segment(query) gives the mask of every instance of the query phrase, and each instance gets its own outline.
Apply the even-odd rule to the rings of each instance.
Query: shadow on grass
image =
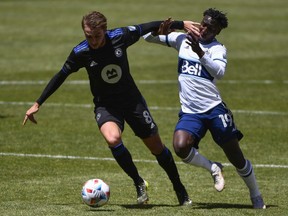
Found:
[[[86,211],[90,211],[95,212],[93,211],[98,212],[113,212],[116,210],[102,208],[98,207],[100,208],[91,208]]]
[[[215,209],[219,208],[228,209],[251,209],[253,208],[252,205],[237,204],[219,203],[200,203],[196,202],[198,203],[193,203],[193,208],[196,209]],[[279,207],[276,205],[266,205],[266,208]]]
[[[175,205],[158,204],[145,204],[141,205],[137,204],[127,204],[123,205],[120,205],[123,207],[129,209],[151,209],[155,207],[175,207]]]
[[[0,114],[0,119],[4,119],[13,117],[15,116],[9,115],[4,115]]]
[[[191,208],[196,209],[238,209],[253,209],[252,206],[252,205],[239,204],[223,203],[198,203],[193,202]],[[151,209],[155,207],[183,207],[178,205],[157,204],[147,204],[143,205],[133,204],[128,204],[126,205],[119,205],[121,206],[128,209]],[[266,205],[267,210],[269,208],[278,207],[277,205]],[[184,207],[189,207],[191,206],[183,206]]]
[[[252,205],[237,204],[221,203],[202,203],[196,202],[198,203],[193,202],[192,206],[181,206],[177,205],[159,204],[146,204],[142,205],[136,204],[121,204],[123,205],[110,204],[108,205],[113,205],[120,206],[127,209],[150,209],[160,207],[169,207],[169,208],[173,207],[177,207],[182,208],[182,207],[186,208],[197,209],[252,209]],[[116,211],[108,208],[91,208],[87,210],[89,211],[106,212],[113,212]],[[266,208],[271,208],[278,207],[277,205],[266,205]]]
[[[153,204],[146,204],[142,205],[136,204],[124,204],[120,205],[112,204],[108,204],[111,206],[113,205],[122,207],[128,209],[151,209],[155,207],[175,207],[175,205],[168,205],[162,204],[164,205],[160,204],[159,205]],[[104,208],[97,207],[95,208],[92,207],[87,210],[87,211],[104,212],[114,212],[115,210]]]

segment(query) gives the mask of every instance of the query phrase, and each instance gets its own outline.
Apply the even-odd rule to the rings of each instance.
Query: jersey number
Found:
[[[231,127],[233,123],[233,119],[232,119],[231,115],[227,114],[222,114],[220,115],[219,116],[219,117],[221,120],[223,124],[224,128],[226,128],[229,124],[229,127]]]

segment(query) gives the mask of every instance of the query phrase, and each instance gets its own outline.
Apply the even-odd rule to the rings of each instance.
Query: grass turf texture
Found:
[[[36,117],[39,122],[37,126],[29,122],[25,127],[21,126],[24,115],[29,106],[40,94],[46,84],[0,84],[0,152],[20,154],[78,156],[75,159],[0,155],[0,215],[161,215],[283,215],[287,214],[287,164],[287,98],[287,31],[286,24],[288,3],[280,0],[249,1],[245,0],[221,0],[213,2],[180,0],[176,1],[129,0],[119,1],[78,1],[74,0],[48,1],[28,1],[1,0],[0,5],[0,69],[1,81],[47,81],[59,70],[73,46],[83,39],[80,23],[82,16],[92,10],[99,10],[107,16],[109,28],[162,19],[172,16],[176,20],[189,19],[200,21],[203,10],[209,7],[215,7],[228,13],[229,25],[218,38],[228,49],[228,65],[226,77],[218,85],[224,99],[234,113],[237,124],[245,135],[241,145],[245,154],[254,164],[281,165],[285,168],[280,168],[255,166],[255,172],[268,209],[264,211],[256,211],[251,208],[248,191],[232,166],[225,167],[226,188],[221,194],[214,191],[211,176],[202,169],[182,164],[173,151],[171,141],[179,107],[176,78],[177,54],[174,50],[141,41],[128,49],[132,74],[151,107],[152,114],[159,126],[162,139],[173,153],[182,179],[193,201],[193,206],[189,208],[178,207],[176,197],[168,179],[151,154],[127,126],[123,136],[124,142],[132,154],[140,173],[150,184],[150,204],[143,207],[136,206],[136,193],[132,182],[113,160],[101,160],[105,158],[111,158],[111,154],[98,130],[94,119],[92,101],[88,84],[73,85],[66,83],[45,103]],[[90,178],[102,178],[110,185],[111,193],[109,204],[98,209],[92,210],[81,202],[80,192],[83,183]],[[224,153],[213,143],[208,133],[200,144],[200,151],[210,159],[228,163]],[[88,80],[84,70],[69,77],[67,81]],[[170,81],[163,84],[144,84],[141,80]]]

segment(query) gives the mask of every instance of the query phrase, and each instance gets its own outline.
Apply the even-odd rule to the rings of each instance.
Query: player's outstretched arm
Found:
[[[23,122],[23,125],[25,125],[28,119],[32,122],[36,124],[37,124],[37,122],[34,117],[34,114],[38,112],[40,105],[44,103],[44,101],[58,89],[69,75],[69,73],[64,73],[61,71],[58,72],[58,73],[54,75],[54,76],[49,82],[39,98],[27,111]]]
[[[169,18],[163,21],[160,25],[157,31],[155,31],[151,32],[153,36],[162,35],[166,35],[172,32],[173,31],[175,30],[170,28],[173,21],[171,17],[169,17]]]
[[[22,124],[23,124],[23,126],[25,125],[28,119],[32,122],[36,124],[37,124],[37,122],[34,117],[34,113],[35,115],[38,111],[40,106],[36,101],[27,111]]]

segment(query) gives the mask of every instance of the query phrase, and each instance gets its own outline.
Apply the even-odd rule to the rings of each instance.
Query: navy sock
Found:
[[[179,173],[172,155],[170,151],[167,147],[164,147],[164,149],[159,155],[155,155],[157,160],[159,164],[165,171],[173,185],[174,190],[179,191],[177,190],[181,190],[184,187],[180,180]]]
[[[138,184],[143,182],[143,180],[139,175],[138,171],[133,161],[132,162],[132,157],[130,153],[127,148],[122,144],[124,143],[121,143],[119,144],[113,148],[110,148],[113,155],[115,159],[119,165],[124,171],[127,175],[131,177],[135,185],[139,185]]]

